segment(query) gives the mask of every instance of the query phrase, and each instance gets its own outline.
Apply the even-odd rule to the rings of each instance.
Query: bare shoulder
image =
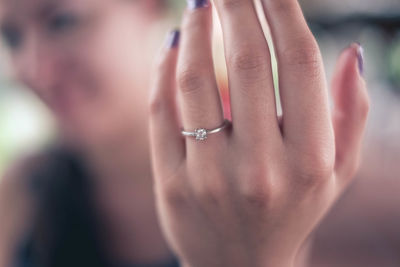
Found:
[[[32,222],[34,210],[34,202],[32,198],[31,189],[29,178],[30,171],[39,159],[38,156],[30,155],[21,158],[9,167],[5,174],[0,179],[0,262],[0,266],[9,266],[9,262],[13,254],[16,247]]]

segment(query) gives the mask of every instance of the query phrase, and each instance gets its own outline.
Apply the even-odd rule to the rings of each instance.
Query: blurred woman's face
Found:
[[[56,116],[65,133],[76,138],[87,141],[112,135],[115,130],[142,122],[146,116],[145,109],[149,70],[151,65],[152,47],[149,43],[150,26],[154,18],[147,1],[105,0],[0,0],[0,25],[3,38],[9,49],[17,78],[38,95]]]

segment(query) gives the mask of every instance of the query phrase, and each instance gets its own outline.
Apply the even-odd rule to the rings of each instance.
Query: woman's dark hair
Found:
[[[105,243],[100,232],[100,221],[95,211],[92,180],[90,174],[85,167],[85,162],[78,152],[68,149],[64,146],[58,145],[46,150],[32,165],[28,166],[27,174],[32,194],[34,198],[35,214],[33,224],[26,238],[19,248],[15,263],[16,267],[147,267],[179,267],[180,263],[176,257],[167,262],[156,263],[151,265],[132,265],[132,263],[118,263],[111,261],[103,246]]]
[[[41,267],[104,266],[110,266],[101,246],[101,242],[93,204],[89,175],[77,153],[60,146],[56,146],[46,151],[40,158],[33,168],[28,172],[30,184],[35,201],[36,212],[31,230],[19,252],[16,266],[21,267],[33,266]]]

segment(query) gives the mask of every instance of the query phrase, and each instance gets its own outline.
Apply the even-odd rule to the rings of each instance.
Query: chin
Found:
[[[62,136],[72,145],[77,146],[80,148],[86,148],[108,146],[117,140],[123,130],[122,126],[117,122],[106,115],[99,113],[97,113],[90,116],[84,115],[73,117],[71,117],[67,120],[59,121]]]

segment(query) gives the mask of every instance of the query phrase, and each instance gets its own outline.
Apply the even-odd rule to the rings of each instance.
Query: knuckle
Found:
[[[271,66],[269,60],[265,60],[269,57],[265,54],[269,52],[258,48],[256,49],[248,47],[246,48],[241,48],[238,52],[234,53],[228,57],[227,63],[229,68],[234,72],[237,77],[241,82],[243,86],[240,86],[241,92],[247,95],[252,92],[247,91],[251,88],[259,88],[252,85],[263,83],[270,77],[270,70]]]
[[[334,154],[327,150],[320,151],[306,154],[303,154],[302,158],[299,162],[301,169],[300,175],[301,181],[307,185],[316,185],[327,180],[332,176],[334,169]]]
[[[314,38],[315,37],[308,37],[306,38],[302,38],[295,41],[296,45],[284,49],[282,53],[282,60],[286,66],[291,66],[295,68],[301,67],[305,67],[304,70],[305,71],[313,76],[319,76],[321,71],[322,62],[318,46]]]
[[[188,67],[180,70],[178,74],[178,79],[177,77],[179,87],[183,94],[184,93],[193,93],[199,91],[204,85],[204,81],[201,75],[199,75],[199,71],[195,70],[197,69],[193,67]]]
[[[179,185],[177,185],[174,183],[167,183],[169,184],[163,186],[163,192],[166,203],[170,206],[179,209],[185,207],[187,204],[187,197],[185,192],[181,189]]]
[[[263,171],[254,169],[241,177],[239,177],[242,181],[239,187],[239,194],[242,201],[245,205],[259,209],[267,209],[270,207],[272,198],[272,187],[270,182],[269,175]]]
[[[271,195],[268,189],[258,186],[249,186],[242,188],[240,194],[242,201],[246,204],[244,205],[249,206],[258,209],[267,209],[270,207],[271,199]]]
[[[158,81],[159,81],[166,78],[171,72],[173,69],[173,65],[174,65],[169,54],[169,52],[165,51],[160,51],[158,56],[154,59],[152,67],[156,75],[155,79],[153,80]]]
[[[220,206],[220,204],[223,199],[226,195],[227,193],[225,188],[219,183],[204,183],[203,185],[199,186],[196,187],[195,192],[196,198],[202,203],[212,206]]]
[[[147,103],[149,107],[149,112],[152,114],[158,114],[166,110],[168,103],[166,102],[168,102],[167,98],[169,97],[167,88],[163,88],[163,86],[169,86],[167,85],[163,85],[162,82],[164,79],[167,72],[163,72],[162,69],[165,69],[169,67],[164,63],[160,65],[159,64],[158,70],[161,70],[157,73],[158,77],[156,77],[156,81],[152,86],[151,93],[150,93],[148,98],[147,99]]]
[[[259,74],[260,71],[265,72],[267,71],[267,67],[269,63],[265,58],[265,53],[257,51],[261,49],[253,49],[249,48],[241,48],[238,52],[234,53],[230,56],[228,64],[230,64],[236,71],[253,72]]]
[[[336,175],[337,173],[342,181],[343,179],[346,183],[347,182],[351,181],[356,175],[361,166],[362,163],[360,150],[354,151],[356,152],[345,154],[347,155],[339,155],[339,160],[337,154],[337,158],[335,167]]]
[[[165,100],[158,96],[153,96],[155,97],[151,97],[149,101],[149,108],[150,114],[155,115],[162,113],[163,113],[166,108],[165,105]]]
[[[365,91],[364,94],[361,100],[360,107],[359,106],[359,111],[362,117],[363,118],[367,118],[368,114],[369,114],[370,106],[371,106],[370,99],[367,93]]]
[[[349,168],[347,175],[345,176],[348,176],[343,179],[347,180],[351,180],[357,173],[361,165],[361,162],[360,157],[361,156],[357,155],[354,160],[350,167]]]
[[[170,68],[170,65],[165,54],[161,54],[160,56],[156,58],[154,62],[154,66],[156,73],[162,74],[167,72]]]

